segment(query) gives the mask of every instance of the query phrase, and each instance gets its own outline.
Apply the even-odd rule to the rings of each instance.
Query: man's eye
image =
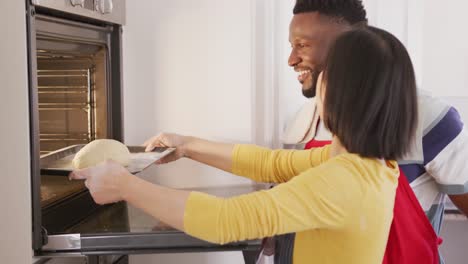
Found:
[[[308,47],[308,45],[306,44],[300,43],[296,43],[298,44],[291,45],[291,49],[292,47],[293,49],[296,48],[301,48]]]

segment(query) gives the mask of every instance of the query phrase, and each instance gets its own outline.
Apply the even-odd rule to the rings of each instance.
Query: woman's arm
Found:
[[[149,214],[153,217],[179,230],[184,231],[184,213],[186,205],[190,192],[188,191],[173,189],[153,184],[136,177],[131,177],[126,186],[125,186],[122,198],[127,202]]]
[[[359,196],[359,183],[355,180],[361,177],[353,177],[341,164],[332,164],[308,170],[290,181],[267,191],[261,191],[228,199],[220,198],[201,193],[176,190],[155,185],[133,176],[125,168],[114,162],[110,161],[94,167],[73,172],[71,179],[86,179],[85,183],[94,199],[99,204],[109,203],[124,200],[160,220],[191,235],[211,242],[223,244],[234,241],[258,238],[316,228],[339,228],[343,226],[349,212],[355,209],[355,205],[362,202]]]
[[[317,166],[329,159],[329,147],[319,148],[308,150],[273,150],[252,145],[235,145],[233,152],[233,168],[232,172],[237,175],[244,175],[258,182],[281,183],[287,182],[292,178],[309,169]]]
[[[150,151],[156,147],[171,147],[176,149],[173,153],[159,160],[156,164],[162,164],[171,162],[179,159],[183,157],[189,158],[205,164],[228,172],[232,172],[232,152],[235,145],[233,144],[215,142],[199,138],[169,133],[163,133],[149,139],[143,144],[146,148],[146,151]]]
[[[189,196],[185,206],[184,231],[190,235],[213,243],[222,244],[238,241],[261,238],[313,229],[339,229],[345,226],[349,215],[362,201],[358,192],[359,188],[353,177],[341,177],[347,173],[338,168],[333,172],[327,172],[318,168],[313,168],[287,182],[269,190],[260,191],[226,199],[216,197],[202,193],[192,192]]]
[[[216,142],[198,138],[192,137],[187,137],[186,142],[183,147],[183,152],[187,158],[209,165],[228,172],[232,173],[233,162],[232,155],[235,145],[233,144]]]
[[[174,161],[182,157],[186,157],[237,175],[246,177],[258,182],[268,182],[281,183],[287,181],[301,172],[318,165],[328,159],[329,153],[328,148],[322,149],[300,151],[296,150],[272,150],[252,145],[236,145],[211,141],[198,138],[163,133],[147,141],[145,145],[148,151],[158,146],[175,147],[176,151],[171,155],[162,159],[157,163],[165,163]]]

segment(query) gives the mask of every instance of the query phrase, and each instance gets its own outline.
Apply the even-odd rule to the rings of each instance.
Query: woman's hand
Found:
[[[158,164],[162,164],[171,162],[187,156],[186,150],[186,146],[189,141],[189,137],[184,136],[176,134],[168,133],[162,133],[149,139],[142,145],[146,147],[145,151],[150,151],[157,147],[167,147],[176,148],[176,150],[169,155],[162,158],[155,163]]]
[[[232,153],[234,146],[233,144],[229,144],[210,141],[195,137],[183,136],[176,134],[166,133],[162,133],[148,140],[143,144],[146,148],[146,151],[150,151],[156,147],[172,147],[177,149],[174,152],[165,157],[162,158],[155,163],[158,164],[162,164],[171,162],[179,159],[182,157],[186,157],[204,164],[215,167],[228,172],[231,172],[232,168]]]
[[[97,205],[117,202],[123,200],[132,205],[142,210],[156,218],[180,230],[184,231],[184,221],[185,205],[191,192],[180,190],[175,190],[153,184],[130,174],[127,169],[113,161],[109,160],[92,167],[81,170],[74,171],[69,175],[70,180],[75,179],[80,179],[85,180],[85,184]]]
[[[98,204],[105,204],[112,203],[124,200],[125,187],[127,186],[134,176],[128,172],[128,170],[115,161],[109,160],[99,164],[96,166],[80,170],[75,170],[70,174],[69,179],[79,180],[80,179],[85,180],[85,185],[89,190],[94,200]]]

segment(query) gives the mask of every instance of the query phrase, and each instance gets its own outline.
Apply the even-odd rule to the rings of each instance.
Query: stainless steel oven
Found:
[[[123,141],[122,114],[122,61],[121,57],[122,27],[125,21],[125,0],[81,0],[77,1],[55,0],[26,0],[27,11],[29,77],[32,180],[33,248],[38,255],[45,247],[50,246],[55,234],[62,234],[100,209],[92,200],[82,182],[70,182],[66,178],[41,174],[40,168],[42,160],[47,156],[56,155],[69,146],[87,143],[98,138],[111,138]]]
[[[27,8],[29,77],[32,181],[33,248],[36,256],[56,257],[61,256],[86,256],[119,255],[170,252],[237,250],[249,250],[258,248],[259,241],[240,242],[222,246],[213,245],[188,236],[165,225],[125,203],[102,206],[96,205],[81,181],[70,181],[65,177],[41,173],[41,165],[62,156],[68,151],[76,149],[75,145],[85,144],[95,139],[108,138],[123,141],[122,64],[122,31],[125,20],[125,0],[27,0]],[[207,189],[203,190],[229,196],[256,190],[256,185],[221,189]]]

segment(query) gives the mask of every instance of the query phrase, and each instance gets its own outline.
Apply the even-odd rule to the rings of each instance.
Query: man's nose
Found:
[[[292,67],[293,67],[300,63],[300,57],[299,57],[294,49],[293,48],[288,59],[288,65]]]

